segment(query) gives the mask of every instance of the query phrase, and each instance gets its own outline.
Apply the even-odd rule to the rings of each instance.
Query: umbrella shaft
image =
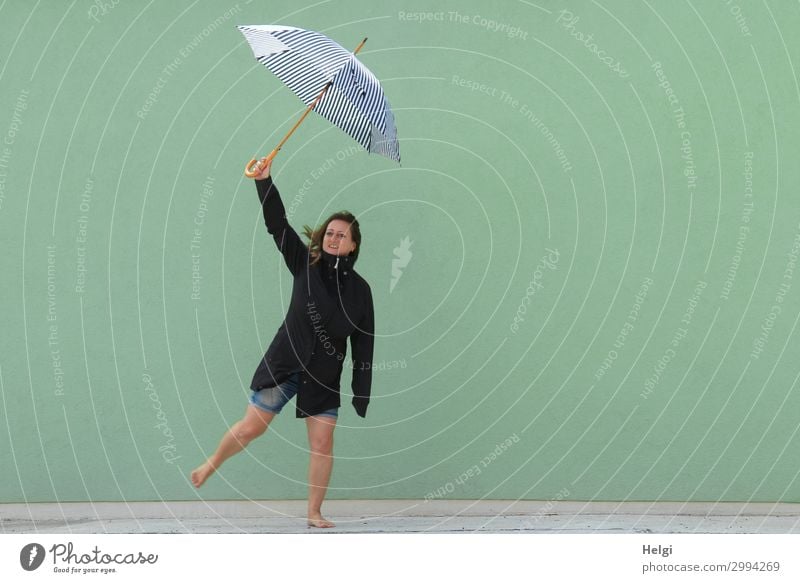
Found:
[[[291,136],[321,99],[324,95],[332,83],[332,81],[329,81],[320,93],[315,99],[307,108],[305,111],[294,125],[284,137],[275,149],[276,152],[280,150],[285,143]]]

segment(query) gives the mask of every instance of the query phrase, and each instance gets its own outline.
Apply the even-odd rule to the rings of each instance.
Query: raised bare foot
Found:
[[[191,472],[191,483],[197,488],[203,485],[206,480],[215,472],[215,469],[209,461],[207,461]]]
[[[322,517],[321,513],[308,514],[308,526],[318,528],[330,528],[335,526],[335,524]]]

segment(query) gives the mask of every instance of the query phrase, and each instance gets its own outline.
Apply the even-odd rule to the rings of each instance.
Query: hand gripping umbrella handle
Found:
[[[256,166],[259,161],[255,159],[251,159],[246,166],[244,173],[246,177],[251,178],[255,178],[261,173],[261,169]],[[277,154],[280,148],[276,148],[264,159],[265,163],[269,163]]]
[[[289,138],[323,97],[333,82],[329,81],[314,100],[307,108],[299,119],[284,137],[273,151],[265,158],[265,162],[271,161]],[[256,166],[257,160],[252,158],[246,166],[244,173],[247,178],[256,178],[261,171]],[[365,37],[354,51],[353,55],[357,54],[368,40]]]

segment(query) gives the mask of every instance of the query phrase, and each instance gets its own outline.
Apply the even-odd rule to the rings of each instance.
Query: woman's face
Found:
[[[350,223],[340,219],[336,219],[329,222],[323,237],[323,250],[334,255],[346,256],[353,252],[356,246],[352,239],[350,231]]]

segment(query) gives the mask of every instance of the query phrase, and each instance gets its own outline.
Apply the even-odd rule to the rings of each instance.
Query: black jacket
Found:
[[[297,396],[296,417],[305,417],[318,414],[328,409],[340,406],[340,379],[347,348],[346,340],[349,335],[352,352],[353,372],[352,379],[353,405],[358,415],[365,418],[371,391],[374,326],[373,302],[369,285],[353,268],[353,258],[349,256],[338,257],[321,250],[321,259],[312,266],[309,250],[286,219],[284,206],[272,179],[255,180],[268,232],[272,235],[293,277],[293,284],[290,302],[286,316],[255,373],[250,388],[255,391],[280,385],[294,372],[301,372],[301,381]]]

